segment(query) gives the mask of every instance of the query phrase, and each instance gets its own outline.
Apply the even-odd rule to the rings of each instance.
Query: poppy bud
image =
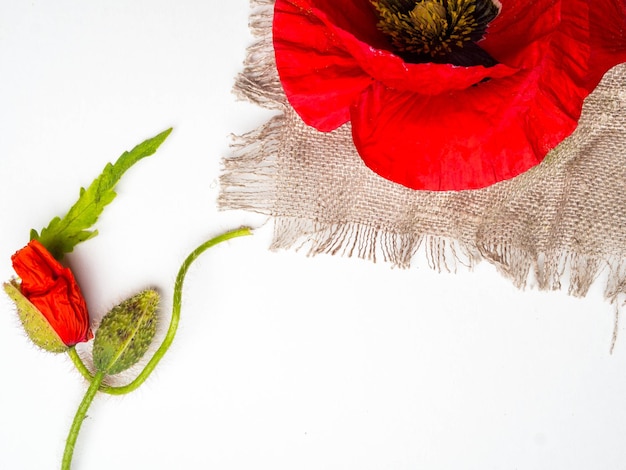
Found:
[[[119,373],[127,369],[136,363],[145,354],[155,335],[157,322],[156,313],[160,296],[155,290],[145,290],[116,306],[104,316],[95,336],[93,350],[93,359],[96,370],[111,375]]]
[[[4,289],[15,303],[21,320],[29,337],[37,346],[52,352],[61,352],[78,343],[90,340],[93,336],[89,324],[89,318],[86,304],[79,287],[70,269],[63,266],[53,257],[43,245],[36,240],[32,240],[28,245],[17,252],[12,257],[13,266],[21,282],[15,280],[4,284]]]

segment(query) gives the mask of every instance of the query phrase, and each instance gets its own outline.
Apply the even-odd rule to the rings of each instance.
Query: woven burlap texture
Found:
[[[408,267],[418,252],[425,253],[430,267],[454,270],[458,262],[470,267],[483,259],[493,264],[520,288],[530,284],[541,289],[567,289],[573,295],[584,296],[593,282],[601,275],[606,284],[605,295],[614,302],[626,289],[626,64],[619,66],[608,72],[599,86],[588,98],[577,130],[536,167],[518,177],[481,190],[446,192],[414,191],[382,179],[365,167],[354,148],[349,123],[331,133],[321,133],[305,125],[287,104],[277,76],[271,41],[273,0],[254,0],[250,26],[259,40],[250,47],[243,72],[237,79],[235,90],[242,97],[261,106],[276,110],[278,115],[257,130],[235,139],[232,155],[225,159],[221,182],[220,207],[224,209],[242,209],[270,215],[274,220],[273,248],[307,247],[310,253],[337,253],[374,260],[381,259],[402,267]]]

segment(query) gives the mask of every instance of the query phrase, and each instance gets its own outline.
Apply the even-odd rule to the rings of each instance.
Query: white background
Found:
[[[27,242],[30,228],[41,229],[54,215],[63,215],[84,186],[125,150],[171,126],[176,129],[157,153],[130,170],[118,187],[118,197],[98,222],[99,236],[79,246],[67,259],[83,287],[94,322],[120,300],[147,286],[158,286],[163,292],[163,329],[169,316],[173,280],[182,260],[198,243],[225,230],[247,224],[259,227],[253,237],[234,240],[207,252],[190,270],[184,294],[181,327],[172,348],[156,371],[138,391],[123,397],[97,396],[78,440],[73,469],[467,469],[626,469],[626,331],[622,331],[613,356],[609,355],[615,309],[603,300],[600,284],[583,301],[559,292],[518,291],[486,264],[454,274],[432,272],[423,259],[411,270],[328,256],[310,258],[300,252],[269,252],[272,224],[259,214],[216,210],[221,157],[229,152],[229,134],[248,131],[265,121],[269,113],[234,98],[230,90],[252,39],[247,29],[247,0],[211,1],[14,1],[0,1],[0,279],[11,278],[10,256]],[[67,432],[86,385],[66,356],[44,353],[29,343],[6,296],[0,297],[0,469],[58,469]]]

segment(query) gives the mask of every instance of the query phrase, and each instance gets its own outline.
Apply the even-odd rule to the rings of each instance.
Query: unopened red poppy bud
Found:
[[[159,294],[153,290],[145,290],[121,303],[106,314],[96,332],[93,349],[93,359],[96,370],[111,375],[122,372],[138,362],[148,349],[156,333],[157,318],[156,314],[159,301]]]
[[[13,266],[21,281],[13,281],[4,284],[4,289],[16,304],[19,316],[29,337],[38,346],[51,352],[61,352],[78,343],[90,340],[93,336],[89,324],[89,317],[85,301],[78,285],[70,269],[61,265],[40,242],[33,240],[25,247],[14,254],[12,258]]]

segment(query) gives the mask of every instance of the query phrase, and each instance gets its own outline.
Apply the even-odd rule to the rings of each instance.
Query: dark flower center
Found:
[[[501,6],[498,0],[369,0],[377,12],[379,19],[377,26],[389,39],[396,53],[409,62],[421,63],[426,62],[448,63],[464,66],[479,65],[492,66],[498,63],[476,43],[484,37],[489,23],[499,15]]]

